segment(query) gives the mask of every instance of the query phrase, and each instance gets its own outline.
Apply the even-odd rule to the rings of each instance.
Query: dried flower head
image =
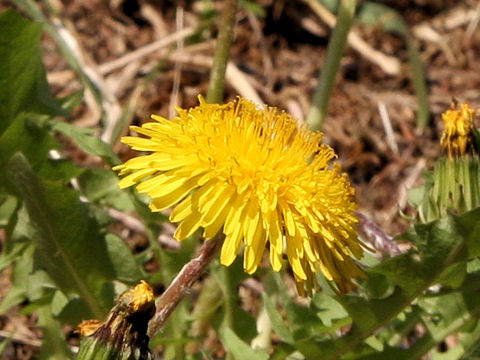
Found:
[[[340,291],[345,293],[353,286],[352,279],[363,274],[352,259],[352,255],[358,258],[363,255],[362,244],[357,240],[354,191],[338,163],[331,167],[330,162],[336,155],[331,147],[321,143],[322,133],[308,131],[289,115],[270,107],[260,109],[246,99],[240,99],[223,105],[206,103],[200,96],[200,105],[189,110],[177,109],[179,115],[171,121],[155,115],[152,122],[131,129],[147,137],[125,137],[121,140],[136,150],[152,153],[134,158],[114,168],[125,176],[118,185],[123,188],[135,185],[139,192],[148,194],[152,198],[151,211],[161,211],[175,205],[170,221],[180,223],[175,234],[176,239],[182,240],[194,233],[200,227],[204,229],[204,237],[208,240],[222,230],[226,237],[221,252],[221,263],[228,266],[233,262],[242,243],[244,254],[244,270],[250,274],[255,272],[260,263],[265,247],[269,243],[271,265],[276,272],[282,268],[282,257],[286,254],[301,293],[305,286],[308,292],[315,286],[314,275],[319,269],[328,280],[336,282]]]
[[[93,320],[86,320],[79,324],[78,331],[84,338],[81,343],[77,359],[82,360],[99,359],[124,360],[122,359],[148,360],[153,359],[148,347],[149,339],[147,332],[148,322],[155,312],[155,300],[153,291],[149,284],[142,280],[138,285],[122,293],[117,299],[114,306],[110,311],[105,321]]]
[[[451,108],[442,114],[442,120],[443,118],[445,128],[441,138],[441,145],[447,152],[449,158],[464,155],[474,143],[474,134],[475,130],[474,125],[475,110],[471,109],[468,103],[463,102],[457,110],[457,103],[454,99],[452,103]]]

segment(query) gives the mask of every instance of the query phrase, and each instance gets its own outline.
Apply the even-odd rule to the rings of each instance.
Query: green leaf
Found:
[[[59,322],[54,319],[47,306],[37,309],[38,317],[38,324],[43,330],[43,337],[40,360],[59,360],[72,359],[73,355],[69,349],[65,340],[65,337],[60,326]]]
[[[235,359],[240,360],[246,359],[253,360],[265,360],[269,358],[268,353],[262,350],[254,350],[248,345],[244,342],[229,328],[225,328],[223,332],[220,335],[221,340],[227,350]]]
[[[113,151],[109,144],[94,136],[91,130],[80,128],[65,122],[59,121],[52,121],[52,129],[67,136],[72,138],[83,151],[89,154],[100,156],[106,163],[112,166],[120,163],[120,159],[118,157]]]
[[[13,196],[4,195],[0,195],[0,228],[6,228],[11,222],[12,217],[15,213],[17,209],[18,203],[17,199]],[[0,264],[0,270],[3,268]]]
[[[0,15],[0,59],[0,135],[6,129],[11,121],[21,112],[34,112],[44,114],[68,116],[68,114],[64,112],[53,96],[46,80],[45,71],[41,59],[40,44],[42,28],[41,24],[31,22],[12,10],[8,10]]]
[[[326,295],[322,293],[316,293],[313,298],[312,302],[318,310],[317,315],[321,320],[327,327],[331,327],[334,320],[345,319],[348,315],[344,308],[332,297]]]
[[[78,324],[83,320],[88,319],[90,315],[88,308],[82,298],[76,297],[71,297],[69,298],[59,290],[55,291],[55,292],[51,301],[51,310],[52,314],[56,319],[61,321],[62,323],[66,323],[74,326]]]
[[[438,282],[443,286],[455,289],[456,288],[460,287],[463,283],[466,277],[467,273],[467,263],[463,258],[462,261],[457,262],[449,266],[442,274],[439,278]]]
[[[91,202],[112,207],[124,211],[132,211],[136,208],[132,200],[127,191],[121,190],[118,186],[118,177],[112,170],[98,169],[87,169],[82,175],[77,178],[79,186],[81,191]]]
[[[433,338],[433,344],[439,342],[456,329],[457,330],[465,324],[473,320],[477,319],[480,312],[480,296],[477,292],[465,294],[454,292],[447,294],[438,296],[426,297],[420,299],[419,304],[424,311],[424,324],[429,332],[429,336]]]
[[[6,172],[8,161],[15,152],[22,151],[35,170],[39,171],[43,166],[47,166],[48,154],[50,150],[58,148],[58,143],[48,132],[33,121],[32,120],[32,115],[19,115],[3,133],[0,137],[0,173],[5,174]],[[10,183],[7,183],[8,178],[4,176],[0,178],[0,187],[5,186],[12,191]]]
[[[384,31],[396,33],[402,35],[406,35],[408,31],[406,24],[401,15],[397,13],[394,9],[382,4],[374,2],[363,2],[359,8],[357,14],[357,20],[369,25],[376,27],[381,26]]]
[[[43,181],[37,177],[22,154],[15,154],[9,164],[9,175],[22,194],[29,216],[34,234],[33,238],[36,248],[36,255],[41,264],[60,289],[67,294],[73,293],[78,295],[86,302],[93,318],[103,318],[110,305],[111,300],[101,296],[103,285],[113,278],[113,268],[108,256],[107,249],[104,239],[100,236],[98,226],[91,218],[85,205],[79,201],[78,194],[57,182]]]
[[[28,286],[28,279],[33,267],[33,258],[34,248],[30,243],[18,259],[15,260],[15,266],[13,266],[13,272],[11,276],[12,286],[5,296],[3,298],[0,305],[0,315],[14,306],[22,302],[27,298]]]
[[[3,298],[1,303],[0,306],[0,314],[4,313],[13,307],[23,302],[26,298],[25,293],[25,289],[22,288],[17,286],[13,286]]]
[[[462,236],[466,238],[466,243],[468,255],[468,259],[476,258],[480,257],[480,208],[476,208],[478,209],[468,212],[464,216],[456,218],[457,226],[459,232]]]
[[[29,244],[26,242],[15,242],[11,247],[10,251],[8,253],[4,251],[0,256],[0,271],[2,270],[21,255]]]
[[[145,278],[145,274],[138,265],[132,253],[123,240],[115,234],[110,233],[106,235],[105,239],[109,256],[112,263],[115,274],[115,279],[132,284],[136,283],[143,278]]]

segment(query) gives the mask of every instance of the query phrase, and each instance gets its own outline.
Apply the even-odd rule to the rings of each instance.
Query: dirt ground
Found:
[[[480,2],[472,0],[462,1],[421,0],[407,1],[378,1],[396,10],[406,20],[420,52],[427,80],[430,117],[428,125],[423,131],[417,128],[417,100],[412,83],[412,76],[405,38],[357,22],[352,31],[367,47],[360,48],[351,42],[344,55],[323,130],[326,142],[333,146],[356,189],[360,211],[375,221],[390,235],[406,230],[407,223],[399,215],[399,210],[409,213],[405,189],[421,183],[423,169],[429,169],[440,152],[438,143],[442,126],[440,114],[449,107],[452,98],[469,102],[473,108],[480,108]],[[62,21],[82,64],[96,76],[106,99],[104,108],[108,110],[110,119],[118,118],[124,108],[129,105],[128,123],[139,124],[148,120],[151,112],[171,118],[173,105],[189,107],[197,104],[197,95],[206,93],[216,31],[214,26],[219,17],[213,11],[221,9],[221,1],[88,0],[76,1],[50,1],[50,11],[42,4],[43,12],[54,22]],[[225,99],[231,99],[240,94],[254,94],[263,102],[286,110],[301,120],[306,116],[324,59],[331,29],[326,18],[315,11],[306,1],[270,0],[247,1],[238,11],[234,45],[231,51],[231,61],[237,71],[228,76]],[[44,62],[48,71],[48,79],[57,96],[65,96],[80,90],[82,86],[49,36],[45,35],[43,41]],[[75,109],[71,122],[84,127],[98,127],[101,111],[88,93],[83,103]],[[167,46],[159,45],[146,55],[141,53],[149,44],[198,27],[192,38],[180,37]],[[65,150],[80,163],[99,167],[98,161],[87,157],[74,148],[69,147]],[[114,148],[125,158],[130,156],[126,148],[117,144]],[[248,3],[263,11],[262,17],[247,10]],[[32,358],[29,350],[39,344],[27,344],[23,359]],[[14,6],[5,1],[0,1],[0,11]],[[383,106],[388,115],[383,122],[379,110]],[[34,339],[38,334],[30,331],[24,338]],[[371,53],[381,56],[372,62]]]

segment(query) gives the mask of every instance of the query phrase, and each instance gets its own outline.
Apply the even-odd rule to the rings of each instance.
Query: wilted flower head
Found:
[[[79,324],[79,332],[83,337],[77,358],[78,360],[93,359],[105,359],[116,360],[126,359],[151,360],[152,356],[148,348],[149,338],[147,335],[148,322],[155,312],[155,300],[153,291],[149,284],[142,280],[139,284],[122,293],[116,300],[114,305],[103,322],[98,320],[86,320]]]
[[[445,128],[441,138],[441,146],[446,150],[449,157],[464,155],[468,149],[468,147],[474,145],[474,121],[475,111],[471,109],[468,103],[462,103],[459,109],[457,109],[457,102],[453,100],[451,108],[442,114],[442,120],[443,118]]]
[[[350,256],[361,257],[363,253],[361,243],[357,240],[354,191],[337,163],[332,166],[328,163],[336,156],[332,148],[320,142],[323,134],[309,131],[287,114],[270,107],[261,110],[248,100],[240,99],[223,105],[206,103],[200,96],[200,105],[189,110],[177,109],[179,115],[171,121],[155,115],[152,122],[131,129],[147,137],[125,137],[121,140],[135,150],[151,152],[147,155],[136,157],[114,168],[125,176],[118,185],[123,188],[135,185],[139,192],[148,194],[152,198],[151,211],[160,211],[175,205],[169,220],[179,223],[175,236],[179,241],[191,235],[200,227],[204,229],[204,238],[209,239],[222,230],[226,237],[221,250],[221,263],[228,266],[233,262],[243,242],[244,268],[248,274],[255,272],[260,263],[265,247],[269,243],[271,267],[276,271],[280,271],[285,253],[301,292],[306,287],[308,292],[315,286],[314,273],[320,270],[328,280],[336,282],[341,292],[346,292],[352,287],[352,277],[363,276]]]

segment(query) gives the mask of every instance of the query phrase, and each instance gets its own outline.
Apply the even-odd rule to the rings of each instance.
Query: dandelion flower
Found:
[[[457,105],[456,101],[454,101],[450,110],[448,110],[441,115],[444,122],[445,128],[441,138],[441,145],[446,151],[450,159],[451,157],[465,155],[468,147],[473,145],[474,139],[474,121],[475,111],[466,103],[462,103],[460,109],[456,109]]]
[[[440,144],[447,156],[442,156],[437,160],[433,169],[426,177],[422,201],[416,204],[420,221],[426,223],[441,218],[452,212],[461,214],[476,208],[480,206],[480,158],[478,153],[480,136],[475,127],[475,111],[466,103],[462,103],[459,108],[457,102],[453,100],[451,108],[443,113],[442,117],[445,127],[441,137]]]
[[[130,129],[147,137],[125,137],[121,140],[135,150],[149,152],[114,168],[123,176],[118,186],[123,188],[135,185],[139,192],[148,194],[152,200],[150,207],[152,211],[160,211],[175,206],[170,216],[171,221],[179,224],[174,237],[179,240],[185,239],[201,227],[207,240],[222,231],[225,237],[220,256],[221,263],[227,266],[233,263],[243,243],[244,269],[248,274],[254,273],[260,264],[265,248],[269,246],[270,262],[274,271],[282,269],[282,260],[285,255],[293,270],[298,289],[302,294],[305,287],[308,293],[315,287],[315,273],[321,271],[328,280],[336,283],[340,292],[348,292],[353,286],[352,278],[364,275],[351,257],[360,258],[363,254],[362,244],[357,240],[354,192],[345,174],[341,173],[339,164],[330,165],[330,160],[337,157],[332,148],[321,143],[322,134],[310,131],[286,113],[271,107],[260,109],[247,100],[241,98],[226,104],[208,104],[199,96],[200,105],[189,110],[177,109],[179,115],[171,121],[152,114],[154,121]]]

